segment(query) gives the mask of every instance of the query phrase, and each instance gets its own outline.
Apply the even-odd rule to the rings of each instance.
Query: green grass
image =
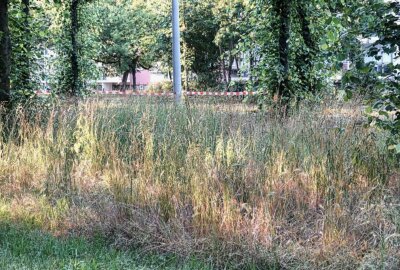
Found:
[[[123,251],[110,247],[102,237],[98,237],[91,240],[88,240],[81,237],[68,237],[58,238],[44,232],[15,224],[2,222],[0,225],[0,269],[5,270],[16,269],[43,270],[47,269],[51,270],[60,269],[89,270],[100,269],[114,270],[131,269],[133,270],[146,269],[213,269],[193,260],[186,262],[181,262],[173,257],[168,257],[143,255],[130,251]]]

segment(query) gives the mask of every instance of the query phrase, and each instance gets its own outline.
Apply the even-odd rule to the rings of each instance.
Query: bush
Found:
[[[173,85],[171,81],[165,81],[156,83],[150,85],[148,89],[148,92],[153,93],[168,93],[173,91]]]
[[[173,91],[173,86],[171,81],[162,81],[164,82],[160,82],[151,84],[147,90],[148,92],[153,93],[169,93]]]
[[[173,92],[173,83],[170,81],[164,81],[161,83],[161,87],[162,91],[167,93],[169,92]]]
[[[240,80],[236,81],[232,81],[229,86],[229,91],[232,92],[242,92],[246,90],[247,82],[248,81],[243,80]]]

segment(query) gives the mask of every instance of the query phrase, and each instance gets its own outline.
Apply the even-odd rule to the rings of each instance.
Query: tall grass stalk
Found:
[[[392,266],[400,262],[392,257],[399,254],[399,186],[396,165],[380,142],[383,135],[360,126],[360,116],[355,109],[347,108],[319,107],[312,110],[300,109],[289,118],[282,120],[250,109],[246,105],[193,103],[185,107],[175,107],[172,103],[133,99],[129,100],[92,100],[73,107],[62,105],[39,112],[21,108],[4,124],[0,126],[0,181],[2,199],[14,204],[16,218],[30,215],[32,220],[39,219],[40,226],[56,228],[55,219],[67,230],[95,228],[113,237],[116,243],[125,246],[134,246],[154,251],[210,258],[219,266],[242,268],[249,265],[290,268],[300,265],[306,268],[328,268],[386,264]],[[37,202],[47,200],[51,210]],[[26,205],[32,208],[26,212]]]

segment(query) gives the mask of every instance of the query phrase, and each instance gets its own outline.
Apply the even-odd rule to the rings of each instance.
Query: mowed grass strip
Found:
[[[7,223],[0,223],[0,269],[5,270],[17,269],[42,270],[68,269],[81,270],[104,269],[111,270],[132,269],[136,270],[159,269],[212,269],[212,267],[198,262],[194,260],[190,261],[181,262],[173,257],[151,256],[141,256],[141,254],[130,251],[123,251],[110,247],[103,238],[99,237],[91,240],[90,241],[81,237],[59,238],[53,236],[47,233]]]

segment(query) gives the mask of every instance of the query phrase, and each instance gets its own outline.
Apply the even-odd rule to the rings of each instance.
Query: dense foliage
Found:
[[[389,148],[395,150],[397,154],[400,154],[400,62],[389,65],[387,71],[384,72],[376,85],[376,91],[372,99],[372,107],[369,107],[367,113],[369,113],[371,125],[375,125],[389,131],[391,135],[388,140]],[[373,26],[378,38],[370,49],[369,54],[373,56],[378,60],[382,57],[381,50],[387,53],[393,53],[399,50],[400,38],[400,28],[399,17],[395,15],[400,13],[400,2],[393,2],[388,5],[382,5],[374,11],[376,18],[379,18],[378,23]]]
[[[321,93],[338,93],[347,100],[355,94],[362,94],[371,105],[368,109],[371,123],[392,133],[391,147],[400,150],[399,126],[397,122],[398,98],[398,66],[391,64],[377,71],[383,53],[394,54],[398,59],[399,21],[399,1],[369,0],[356,1],[344,0],[274,0],[252,1],[241,0],[229,1],[224,0],[212,1],[183,0],[181,4],[182,60],[184,85],[186,90],[193,89],[243,89],[245,83],[248,90],[257,91],[257,101],[261,107],[272,104],[285,111],[302,100],[316,97]],[[171,44],[171,3],[157,0],[90,1],[86,0],[8,0],[0,6],[1,55],[0,68],[0,98],[4,103],[10,100],[23,101],[33,98],[35,91],[41,89],[68,96],[84,96],[94,88],[93,83],[100,78],[108,75],[121,76],[122,89],[127,88],[128,75],[133,74],[131,84],[135,85],[136,72],[141,69],[158,69],[170,79],[172,71]],[[351,62],[349,70],[342,71],[343,61]],[[375,61],[365,61],[368,54]],[[233,81],[233,76],[247,81]]]

